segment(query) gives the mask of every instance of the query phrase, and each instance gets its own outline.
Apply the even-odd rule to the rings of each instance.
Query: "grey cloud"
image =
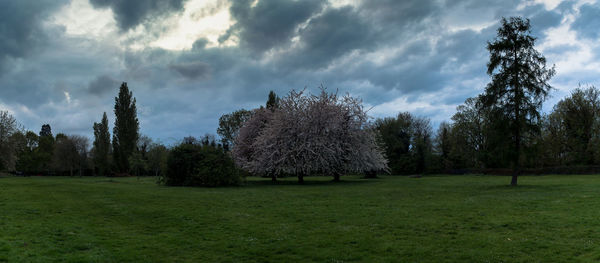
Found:
[[[375,28],[371,27],[368,22],[361,17],[352,7],[347,6],[338,9],[334,8],[327,9],[324,13],[311,19],[304,29],[299,32],[301,47],[295,50],[291,50],[288,54],[280,59],[279,63],[288,68],[297,68],[314,70],[326,67],[334,60],[354,50],[369,49],[373,49],[377,44],[378,36]]]
[[[233,1],[230,9],[231,15],[238,21],[228,30],[226,34],[220,37],[219,41],[223,42],[233,35],[239,36],[241,45],[250,48],[251,50],[260,52],[268,50],[276,46],[288,43],[298,25],[304,22],[316,12],[320,11],[325,2],[321,0],[286,1],[276,0],[261,0],[254,7],[251,0],[242,0],[238,1]]]
[[[3,72],[3,67],[9,60],[17,58],[24,58],[44,45],[44,42],[48,39],[48,35],[45,31],[42,25],[42,21],[50,14],[66,3],[66,0],[49,1],[51,0],[24,0],[20,1],[0,1],[0,40],[0,70],[1,75]]]
[[[182,76],[189,79],[207,79],[210,75],[210,66],[203,62],[197,61],[195,62],[189,62],[185,63],[173,64],[169,65],[170,69],[178,73]]]
[[[520,15],[531,18],[534,29],[540,32],[557,24],[569,9],[546,10],[537,4],[519,10],[515,8],[521,2],[471,0],[449,1],[361,1],[358,5],[338,8],[319,0],[303,1],[284,1],[262,0],[253,6],[250,1],[231,1],[231,14],[237,22],[228,32],[240,40],[240,46],[209,46],[206,38],[197,39],[191,50],[174,51],[157,48],[127,49],[124,42],[87,39],[91,45],[82,45],[81,38],[73,38],[59,34],[58,39],[35,40],[38,32],[50,35],[39,21],[32,24],[30,33],[35,41],[20,36],[18,45],[34,50],[44,44],[50,47],[32,57],[26,50],[1,53],[15,59],[20,65],[0,79],[0,102],[14,108],[27,107],[19,117],[29,128],[38,129],[43,122],[52,122],[53,129],[91,133],[91,127],[103,111],[111,112],[119,81],[126,81],[137,99],[142,132],[152,137],[179,139],[186,135],[201,135],[206,132],[215,133],[219,115],[241,108],[250,108],[264,105],[269,89],[283,96],[291,89],[307,88],[313,92],[321,82],[330,89],[359,96],[372,106],[404,97],[410,102],[426,99],[433,105],[454,105],[478,93],[490,78],[484,73],[489,54],[485,51],[486,42],[495,36],[497,23],[481,30],[460,30],[460,28],[475,28],[495,22],[502,16]],[[162,2],[167,7],[165,13],[158,9],[158,1],[93,1],[95,7],[113,8],[120,27],[125,31],[141,23],[151,28],[153,33],[166,24],[160,17],[178,11],[185,0]],[[568,75],[569,80],[594,82],[593,71]],[[3,25],[30,22],[0,17],[0,34],[5,35]],[[544,50],[547,55],[558,56],[568,51],[570,46]],[[420,109],[424,113],[438,116],[445,114],[435,109]],[[67,105],[63,91],[69,91],[72,103]],[[0,6],[17,5],[27,1],[6,3],[0,0]],[[198,13],[199,16],[215,12],[207,9]],[[141,10],[132,10],[129,6],[140,6]]]
[[[403,1],[393,0],[381,0],[377,1],[367,0],[362,0],[359,10],[373,19],[387,24],[391,23],[396,25],[407,26],[415,23],[419,23],[434,15],[441,9],[441,5],[435,1],[407,0]]]
[[[103,75],[96,77],[94,80],[90,82],[88,86],[88,90],[91,94],[98,95],[102,95],[107,93],[110,91],[114,91],[118,89],[120,82],[107,75]]]
[[[577,31],[578,36],[585,38],[593,39],[597,39],[600,35],[600,3],[596,3],[595,5],[586,4],[580,7],[580,16],[572,23],[571,28]]]
[[[116,20],[121,30],[126,31],[140,24],[157,17],[177,11],[183,10],[183,4],[186,0],[139,0],[141,1],[133,0],[90,0],[92,5],[97,8],[111,8],[114,14]]]

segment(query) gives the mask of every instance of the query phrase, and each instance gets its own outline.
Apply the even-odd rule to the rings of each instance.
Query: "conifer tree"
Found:
[[[109,169],[109,161],[110,147],[111,143],[107,116],[105,111],[102,118],[101,123],[94,123],[93,127],[94,131],[94,136],[95,138],[93,143],[94,151],[93,155],[94,157],[94,163],[97,169],[98,175],[102,176],[106,175]]]
[[[529,132],[535,131],[540,115],[539,111],[543,102],[547,97],[551,87],[548,82],[555,73],[555,68],[546,68],[546,58],[534,48],[536,38],[531,36],[530,21],[519,17],[512,17],[508,19],[503,18],[501,27],[497,31],[497,38],[492,42],[488,42],[487,48],[490,53],[490,59],[488,64],[487,73],[491,76],[492,80],[487,86],[483,97],[485,106],[495,112],[499,113],[508,119],[513,141],[513,173],[511,185],[517,185],[517,177],[519,173],[522,148],[522,138]]]
[[[136,149],[137,142],[139,135],[139,122],[137,118],[136,99],[132,96],[132,92],[128,88],[126,82],[123,82],[119,91],[118,97],[115,97],[115,105],[114,109],[115,115],[115,122],[113,130],[113,156],[117,170],[121,173],[125,173],[129,172],[129,158]]]

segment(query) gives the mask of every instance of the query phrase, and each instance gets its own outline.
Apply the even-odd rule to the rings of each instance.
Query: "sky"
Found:
[[[465,99],[481,93],[490,79],[486,72],[486,64],[489,58],[485,43],[494,40],[501,17],[520,16],[530,19],[537,49],[546,57],[549,65],[555,65],[557,73],[550,83],[554,88],[543,110],[549,112],[553,105],[580,85],[600,85],[600,2],[591,0],[564,1],[550,0],[511,0],[499,1],[477,0],[299,0],[151,0],[139,1],[117,0],[0,0],[0,110],[8,110],[27,129],[38,132],[42,124],[49,123],[55,133],[76,134],[91,137],[93,123],[100,121],[103,112],[107,112],[111,128],[114,118],[114,100],[121,82],[126,82],[136,99],[141,133],[169,145],[186,136],[201,136],[207,133],[216,134],[219,116],[242,108],[251,109],[264,104],[271,89],[283,97],[292,89],[314,92],[322,85],[330,91],[360,97],[374,118],[392,116],[404,111],[430,118],[433,126],[450,118]]]

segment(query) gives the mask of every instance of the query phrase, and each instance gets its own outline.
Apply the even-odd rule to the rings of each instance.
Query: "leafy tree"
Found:
[[[431,141],[431,137],[432,129],[430,124],[429,119],[422,118],[418,118],[413,121],[414,133],[413,137],[414,139],[413,143],[414,147],[414,159],[416,163],[416,168],[415,172],[418,174],[421,174],[425,172],[430,160],[432,149]]]
[[[449,153],[449,157],[453,164],[453,168],[481,168],[483,165],[483,157],[486,152],[486,137],[487,117],[483,108],[479,97],[468,98],[465,103],[457,107],[457,111],[452,117],[453,124],[451,134],[451,148]]]
[[[558,159],[553,162],[557,163],[571,165],[590,165],[595,164],[598,158],[597,154],[598,142],[598,135],[600,131],[600,91],[592,86],[585,89],[580,87],[573,91],[569,97],[563,99],[556,104],[552,112],[545,120],[544,135],[544,145],[547,147],[553,147],[551,155]]]
[[[392,173],[399,174],[407,174],[422,173],[429,169],[430,160],[432,156],[432,143],[431,138],[432,134],[432,130],[428,119],[414,116],[408,112],[399,113],[395,118],[390,117],[376,120],[375,126],[380,135],[386,151],[386,155],[390,161],[390,166]]]
[[[109,159],[111,148],[110,136],[107,116],[105,111],[102,118],[101,123],[94,123],[93,127],[94,133],[93,151],[93,155],[94,163],[98,173],[98,175],[102,176],[106,175],[109,171],[110,166]]]
[[[50,125],[45,123],[42,127],[39,133],[40,134],[39,139],[37,151],[37,157],[39,160],[39,165],[38,171],[48,173],[50,173],[53,155],[54,149],[55,140],[52,134]]]
[[[76,169],[81,177],[87,167],[87,158],[89,142],[87,138],[82,136],[74,135],[67,136],[63,134],[59,134],[56,138],[56,146],[54,149],[54,169],[60,173],[67,173],[71,176],[75,175],[73,174]]]
[[[396,118],[390,117],[382,119],[377,119],[375,122],[375,126],[379,133],[384,144],[386,153],[392,173],[397,174],[409,174],[414,171],[413,162],[410,152],[413,133],[412,127],[413,117],[410,113],[406,112],[404,113],[399,113]]]
[[[530,35],[530,21],[517,17],[512,17],[508,19],[503,18],[497,32],[497,38],[492,42],[488,42],[487,48],[490,53],[490,59],[486,72],[491,76],[492,80],[486,87],[484,95],[484,105],[497,111],[507,118],[513,139],[513,173],[511,185],[517,185],[517,179],[520,169],[520,163],[522,148],[522,140],[525,133],[535,131],[537,121],[540,117],[539,111],[551,88],[548,82],[555,73],[554,67],[547,69],[546,64],[546,59],[534,48],[535,38]]]
[[[448,123],[444,121],[439,125],[435,139],[435,150],[439,157],[439,163],[441,169],[446,170],[452,168],[452,163],[450,158],[450,154],[452,147],[451,132],[452,134],[452,126]]]
[[[159,143],[152,143],[150,146],[147,154],[148,158],[148,169],[156,176],[161,176],[165,174],[167,170],[167,160],[169,152],[169,149],[163,145]]]
[[[16,165],[16,170],[22,172],[26,174],[31,174],[39,172],[40,165],[39,160],[37,153],[37,149],[39,141],[39,137],[36,133],[28,130],[25,134],[19,135],[15,135],[15,140],[19,141],[17,162]]]
[[[133,154],[136,149],[136,145],[138,141],[139,133],[139,122],[137,116],[136,103],[136,99],[132,96],[132,92],[127,88],[127,83],[123,82],[119,91],[118,97],[115,97],[115,105],[114,109],[115,115],[115,122],[113,130],[113,156],[118,172],[123,173],[129,172],[129,157]]]
[[[48,124],[44,124],[41,129],[39,133],[40,138],[41,137],[46,136],[54,136],[52,135],[51,126]]]
[[[252,111],[242,109],[231,113],[223,115],[219,118],[219,126],[216,133],[220,136],[224,147],[228,149],[235,145],[235,139],[237,136],[240,129],[248,119],[252,118]]]
[[[21,128],[16,119],[7,111],[0,111],[0,170],[11,170],[15,169],[15,164],[17,160],[17,152],[15,140],[11,139],[14,135],[20,133]]]
[[[129,159],[129,163],[130,171],[131,171],[133,175],[138,176],[144,175],[145,173],[148,169],[148,164],[147,162],[140,151],[135,151],[130,155]]]
[[[268,95],[268,99],[266,103],[266,108],[269,109],[274,109],[279,107],[280,98],[276,95],[274,91],[270,91]]]
[[[168,156],[166,173],[162,175],[160,181],[167,185],[207,186],[211,186],[234,185],[240,182],[239,174],[229,154],[225,153],[222,148],[217,147],[212,143],[205,144],[207,145],[182,143],[171,150]]]

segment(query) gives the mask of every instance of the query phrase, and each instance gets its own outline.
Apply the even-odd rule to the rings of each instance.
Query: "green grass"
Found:
[[[268,179],[251,179],[244,187],[208,188],[167,187],[156,185],[153,178],[126,178],[0,177],[0,262],[334,262],[592,262],[600,260],[600,176],[556,176],[520,177],[518,187],[507,187],[510,177],[478,176],[431,176],[422,178],[390,177],[368,180],[344,176],[341,183],[329,182],[330,178],[307,178],[306,185],[297,185],[292,177],[273,186]]]

